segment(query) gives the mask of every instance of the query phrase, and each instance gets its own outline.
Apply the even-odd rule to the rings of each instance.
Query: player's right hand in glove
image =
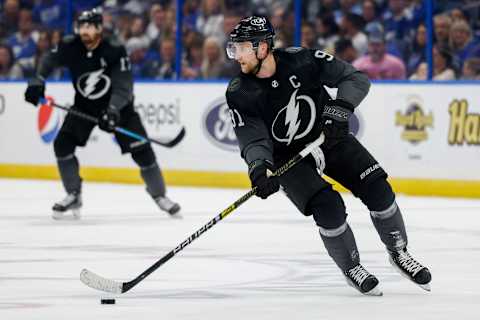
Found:
[[[27,90],[26,88],[25,95],[25,100],[35,106],[37,106],[40,100],[44,98],[45,88],[45,81],[38,77],[36,77],[31,79],[28,83]]]
[[[249,166],[249,176],[253,187],[257,187],[256,196],[257,196],[263,199],[267,198],[271,195],[279,190],[280,184],[278,177],[274,176],[268,176],[268,172],[269,173],[273,172],[273,165],[265,160],[254,160]]]
[[[99,128],[107,132],[111,133],[115,131],[115,128],[120,120],[120,113],[117,108],[113,107],[114,106],[109,106],[109,107],[102,111],[102,112],[99,118],[98,124]]]
[[[323,145],[326,149],[330,149],[343,139],[347,137],[349,133],[349,118],[353,113],[354,107],[349,103],[345,101],[339,100],[333,100],[325,106],[322,116],[323,124],[323,130],[326,139]]]

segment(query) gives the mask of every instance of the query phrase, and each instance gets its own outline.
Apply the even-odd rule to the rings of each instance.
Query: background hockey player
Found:
[[[380,295],[377,278],[366,270],[360,263],[360,257],[352,231],[346,221],[347,214],[342,197],[317,172],[323,172],[346,187],[368,207],[374,225],[387,249],[392,265],[413,282],[428,290],[431,277],[429,270],[413,258],[407,250],[407,236],[402,216],[395,200],[395,196],[387,180],[387,174],[373,157],[349,131],[349,118],[368,92],[370,84],[368,78],[349,64],[321,51],[298,48],[288,48],[284,50],[273,50],[274,29],[265,17],[253,16],[241,20],[231,33],[227,49],[228,58],[235,59],[241,66],[241,73],[230,81],[226,95],[242,156],[248,165],[248,171],[252,186],[257,187],[257,195],[263,199],[278,191],[281,185],[288,197],[304,215],[312,215],[319,228],[320,235],[329,254],[344,274],[348,283],[364,294]],[[318,137],[323,130],[326,137],[325,143],[307,158],[280,177],[268,177],[267,172],[274,169],[293,156]],[[339,88],[336,99],[332,100],[323,85]]]
[[[37,68],[37,76],[30,80],[25,95],[25,100],[35,105],[44,97],[45,80],[56,66],[66,66],[70,71],[75,92],[73,109],[98,117],[100,129],[112,133],[117,125],[145,136],[146,132],[138,114],[133,109],[133,82],[130,63],[124,47],[113,39],[102,37],[102,16],[100,11],[94,9],[81,13],[76,22],[76,34],[64,38],[61,43],[42,59]],[[82,180],[79,174],[79,163],[75,155],[76,146],[85,146],[91,132],[95,125],[68,113],[54,144],[54,150],[62,182],[67,194],[66,198],[53,206],[53,218],[57,219],[62,218],[67,211],[72,210],[75,218],[79,218],[79,210],[82,205],[81,191],[82,187]],[[115,133],[116,138],[123,153],[131,153],[132,158],[138,165],[147,190],[158,206],[173,216],[177,216],[181,206],[166,197],[166,188],[161,172],[150,144]]]

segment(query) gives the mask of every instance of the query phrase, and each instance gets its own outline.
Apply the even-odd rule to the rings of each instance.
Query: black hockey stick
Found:
[[[143,136],[121,127],[116,126],[114,129],[115,131],[138,140],[141,141],[148,141],[164,147],[171,148],[175,146],[182,141],[185,135],[185,129],[183,126],[177,136],[170,140],[166,141],[161,141],[157,139],[152,138]],[[98,124],[98,119],[95,117],[71,108],[57,104],[53,102],[49,104],[53,107],[61,109],[66,111],[78,117],[96,124]],[[46,99],[45,99],[40,102],[43,103],[48,103]]]
[[[125,293],[131,289],[153,272],[169,260],[208,230],[244,203],[256,193],[256,187],[255,187],[241,197],[215,217],[195,232],[189,237],[178,245],[178,246],[156,262],[133,280],[125,282],[120,282],[108,279],[94,273],[87,269],[83,269],[80,274],[80,280],[86,285],[94,289],[117,294]],[[321,136],[273,173],[274,176],[279,176],[283,174],[305,157],[312,152],[313,149],[321,145],[324,140],[324,135],[322,132]]]

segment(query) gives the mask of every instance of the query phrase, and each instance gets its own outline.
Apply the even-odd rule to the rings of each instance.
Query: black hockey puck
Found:
[[[108,298],[110,299],[101,299],[101,304],[115,304],[115,299],[114,299]]]

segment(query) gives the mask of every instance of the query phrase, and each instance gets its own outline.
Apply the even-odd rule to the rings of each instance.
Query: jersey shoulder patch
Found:
[[[305,50],[305,48],[301,47],[287,47],[286,49],[285,47],[285,52],[292,53],[297,53],[303,50]]]
[[[236,108],[242,110],[248,111],[250,108],[254,108],[256,104],[261,91],[253,79],[247,77],[241,74],[232,79],[229,84],[226,91],[226,95],[227,103],[230,108]]]
[[[227,92],[234,92],[238,90],[240,88],[241,84],[242,81],[240,77],[234,77],[229,83],[227,90]]]

